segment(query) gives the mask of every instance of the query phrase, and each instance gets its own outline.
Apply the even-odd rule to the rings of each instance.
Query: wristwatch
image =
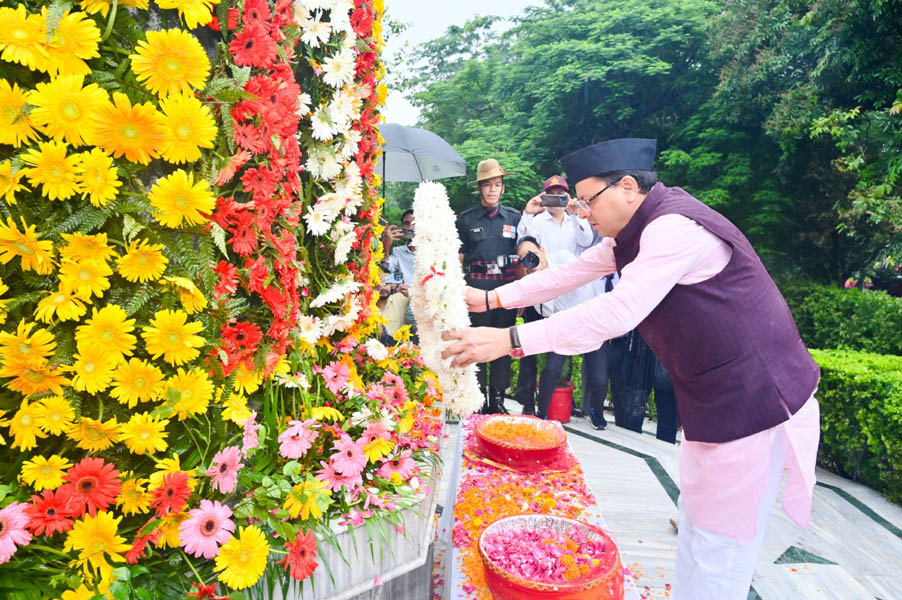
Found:
[[[510,326],[509,331],[510,341],[512,349],[509,355],[513,358],[523,358],[525,355],[522,348],[516,326]]]

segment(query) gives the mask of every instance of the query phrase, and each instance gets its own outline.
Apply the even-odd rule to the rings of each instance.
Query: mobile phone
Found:
[[[566,207],[568,203],[568,196],[561,194],[542,194],[540,197],[542,207]]]

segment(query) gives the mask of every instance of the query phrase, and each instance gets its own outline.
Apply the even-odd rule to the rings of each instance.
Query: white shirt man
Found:
[[[517,237],[531,236],[537,239],[541,247],[545,249],[549,256],[557,251],[565,250],[576,256],[593,242],[594,232],[586,219],[577,217],[575,205],[568,211],[566,206],[542,206],[537,213],[524,212],[517,228]],[[568,193],[569,187],[565,179],[560,176],[552,176],[545,181],[542,195],[556,195],[565,196],[568,204],[574,204]]]

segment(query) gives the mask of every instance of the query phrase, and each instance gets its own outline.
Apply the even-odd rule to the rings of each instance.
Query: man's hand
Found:
[[[508,330],[503,328],[479,327],[448,331],[442,334],[442,339],[447,341],[457,340],[443,351],[442,359],[453,358],[452,366],[461,367],[477,363],[490,362],[511,352],[510,335]]]
[[[383,245],[390,245],[401,238],[403,234],[403,231],[401,227],[394,225],[390,225],[386,227],[383,233]]]
[[[469,312],[477,313],[486,311],[486,291],[468,286],[466,286],[465,299]]]
[[[579,209],[578,202],[577,198],[569,195],[569,193],[565,193],[568,198],[568,203],[566,207],[567,213],[573,215],[579,215]]]
[[[545,212],[546,208],[541,205],[541,194],[539,194],[530,199],[526,204],[524,208],[524,214],[537,214]]]
[[[405,296],[409,295],[408,287],[406,284],[402,284],[398,287],[397,291]]]

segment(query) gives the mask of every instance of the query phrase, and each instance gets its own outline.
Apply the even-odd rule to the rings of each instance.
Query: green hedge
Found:
[[[902,501],[902,357],[843,350],[812,350],[812,355],[821,367],[822,373],[817,396],[820,402],[822,433],[819,461],[823,466],[839,474],[864,483],[882,492],[892,501]]]
[[[809,347],[831,349],[845,348],[881,354],[902,355],[902,298],[891,297],[884,292],[836,288],[804,282],[794,282],[780,287],[798,325],[802,338]]]

